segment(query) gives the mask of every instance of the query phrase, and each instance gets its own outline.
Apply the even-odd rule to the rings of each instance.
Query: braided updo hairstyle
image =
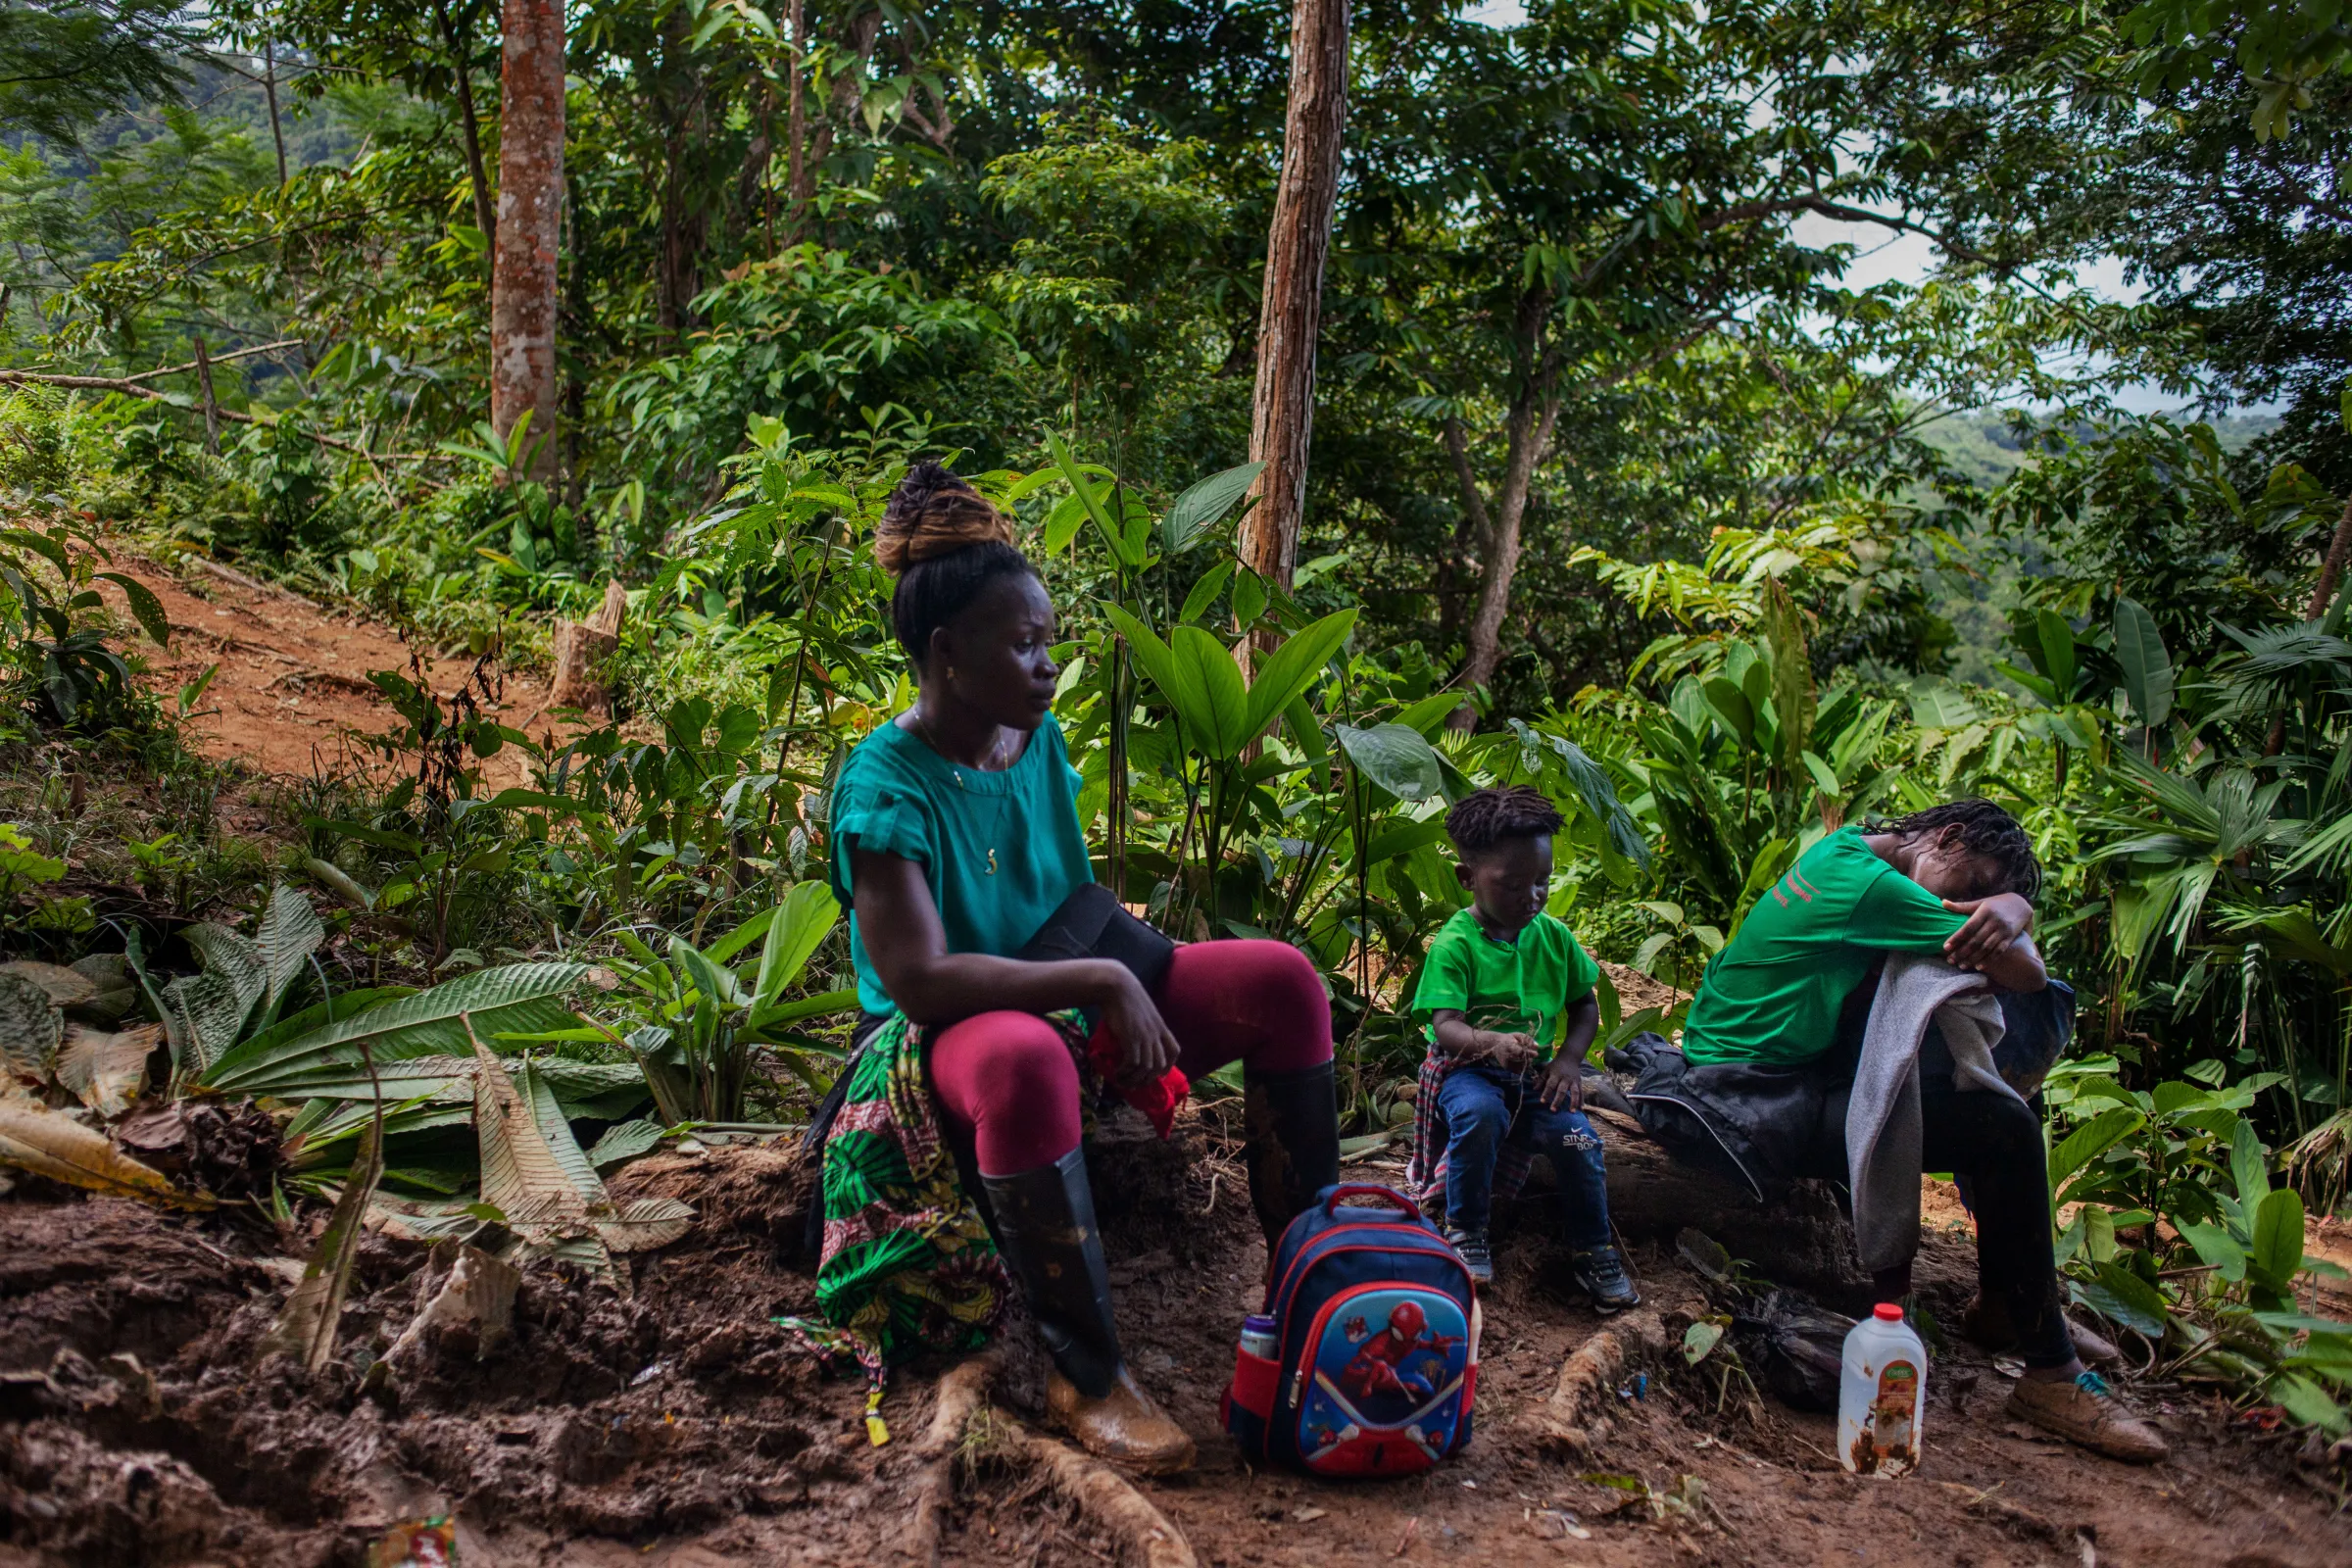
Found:
[[[1541,791],[1527,785],[1482,788],[1463,797],[1446,815],[1446,832],[1458,855],[1467,859],[1481,856],[1507,838],[1556,835],[1563,824],[1562,814]]]
[[[1014,545],[1010,521],[967,483],[939,463],[923,462],[911,466],[891,495],[876,530],[876,563],[898,579],[891,604],[895,633],[919,672],[926,662],[933,634],[971,605],[995,579],[1019,573],[1035,574],[1035,568]]]
[[[1900,836],[1935,835],[1947,828],[1956,828],[1962,851],[1994,866],[1998,885],[1987,892],[2013,892],[2031,901],[2037,897],[2042,881],[2042,871],[2024,828],[2010,812],[1986,799],[1972,798],[1937,806],[1900,817],[1880,830]]]

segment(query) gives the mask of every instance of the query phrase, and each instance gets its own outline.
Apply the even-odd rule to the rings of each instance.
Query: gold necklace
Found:
[[[927,717],[918,704],[912,710],[917,726],[926,745],[949,765],[952,774],[959,789],[967,789],[961,766],[941,749]],[[990,830],[985,874],[994,876],[998,872],[997,849],[994,842],[1009,804],[1009,797],[1001,801]],[[997,739],[989,752],[976,766],[979,771],[1002,771],[1001,757],[1004,750],[1003,726],[997,726]]]

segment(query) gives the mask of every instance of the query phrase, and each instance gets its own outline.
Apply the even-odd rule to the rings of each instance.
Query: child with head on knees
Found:
[[[1494,1277],[1488,1228],[1500,1164],[1511,1188],[1537,1153],[1549,1158],[1557,1175],[1576,1281],[1604,1314],[1632,1306],[1640,1299],[1611,1242],[1601,1143],[1582,1110],[1584,1059],[1597,1032],[1596,968],[1566,924],[1545,911],[1560,813],[1537,789],[1517,786],[1479,790],[1460,801],[1446,818],[1460,880],[1473,902],[1444,924],[1431,946],[1413,1005],[1427,1025],[1430,1046],[1416,1104],[1415,1173],[1426,1199],[1443,1192],[1447,1237],[1481,1284]]]

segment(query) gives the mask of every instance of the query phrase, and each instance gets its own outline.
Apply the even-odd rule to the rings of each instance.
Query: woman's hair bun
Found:
[[[1012,545],[1014,536],[1009,520],[961,478],[935,461],[912,465],[890,497],[876,531],[875,556],[883,570],[895,576],[916,564],[988,542]]]

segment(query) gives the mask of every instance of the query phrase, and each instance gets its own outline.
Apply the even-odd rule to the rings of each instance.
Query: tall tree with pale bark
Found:
[[[505,0],[503,8],[502,115],[491,312],[491,424],[503,440],[529,415],[528,440],[537,451],[530,471],[545,476],[553,471],[559,394],[556,339],[564,192],[565,47],[564,0]]]
[[[1245,516],[1239,541],[1242,560],[1260,576],[1289,585],[1295,566],[1311,445],[1316,366],[1323,284],[1345,149],[1350,16],[1349,0],[1296,0],[1283,163],[1270,230],[1259,324],[1250,458],[1265,465],[1251,487],[1258,504]]]

